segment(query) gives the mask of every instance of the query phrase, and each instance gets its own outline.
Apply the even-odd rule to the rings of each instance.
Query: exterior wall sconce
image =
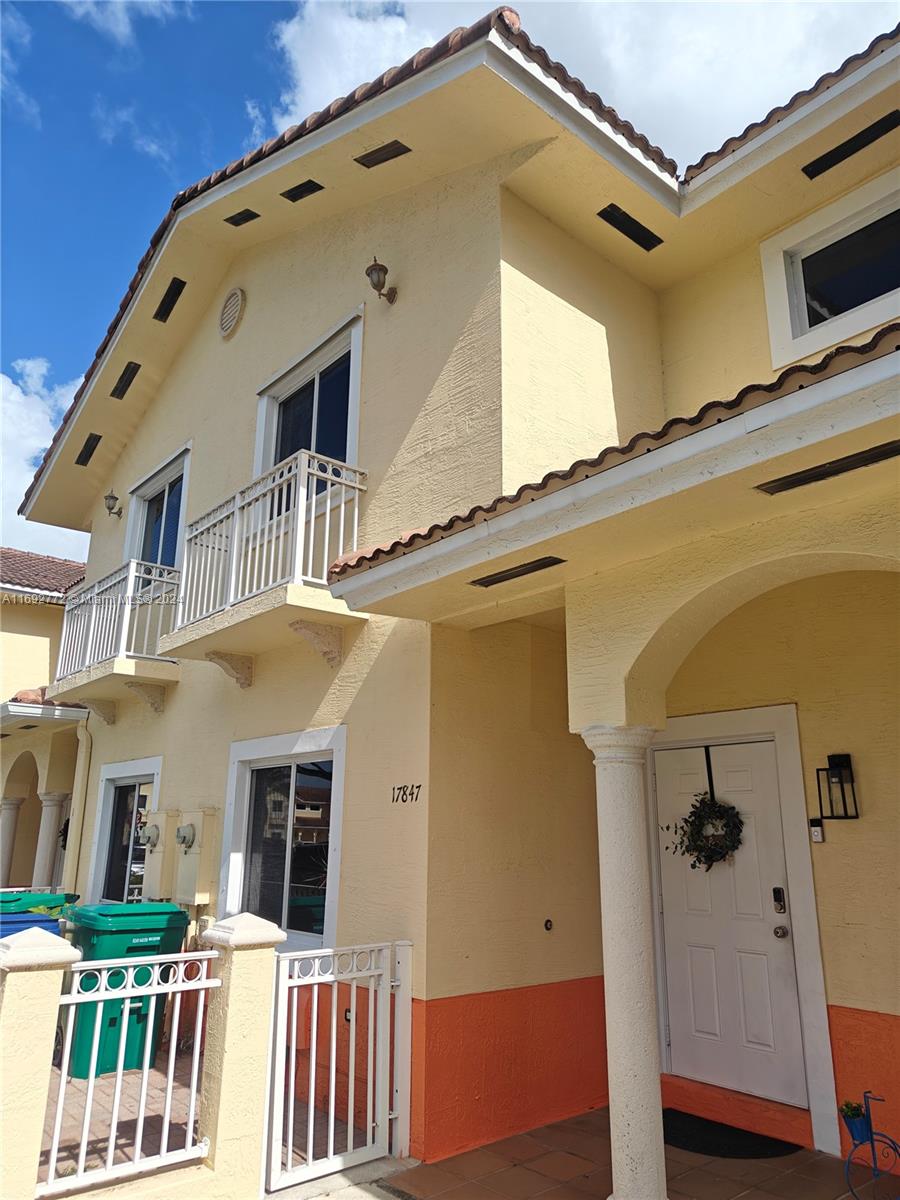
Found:
[[[373,261],[366,269],[366,274],[372,287],[375,291],[379,298],[383,298],[390,304],[396,303],[397,295],[396,287],[385,288],[388,272],[388,268],[373,257]]]
[[[123,513],[123,509],[121,505],[117,508],[119,497],[111,490],[104,498],[107,514],[121,519]]]
[[[851,758],[849,754],[828,755],[828,766],[816,769],[820,814],[820,820],[832,819],[847,820],[859,818],[859,814]]]

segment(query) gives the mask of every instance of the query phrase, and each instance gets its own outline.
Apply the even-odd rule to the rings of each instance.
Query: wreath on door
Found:
[[[730,861],[742,842],[743,820],[737,809],[732,805],[718,801],[707,792],[695,794],[691,810],[684,818],[661,827],[663,831],[672,835],[672,842],[664,848],[674,854],[689,857],[692,870],[702,867],[708,872],[716,863]]]

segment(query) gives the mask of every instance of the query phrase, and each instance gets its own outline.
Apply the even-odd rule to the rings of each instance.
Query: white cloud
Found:
[[[49,385],[50,365],[46,359],[38,357],[14,361],[11,376],[0,372],[0,464],[2,468],[2,506],[0,510],[0,536],[2,544],[53,555],[77,559],[86,557],[88,540],[86,534],[45,525],[34,524],[17,515],[17,509],[37,466],[77,388],[79,381]]]
[[[545,0],[512,0],[529,35],[683,167],[815,81],[896,22],[894,3],[659,3],[549,2]],[[288,81],[271,113],[275,131],[293,124],[451,31],[484,15],[485,4],[447,1],[403,3],[310,0],[273,28],[273,39],[284,61]]]
[[[191,0],[91,0],[61,0],[69,16],[86,23],[121,47],[133,46],[136,40],[135,23],[139,18],[148,18],[164,22],[181,15],[186,16],[191,14]]]
[[[41,128],[41,114],[39,104],[18,82],[18,54],[29,51],[31,40],[31,28],[21,15],[11,4],[7,3],[3,11],[3,34],[0,40],[0,92],[4,101],[13,107],[23,119],[36,128]]]
[[[125,138],[136,151],[149,157],[166,169],[171,168],[174,148],[159,136],[144,129],[137,119],[133,105],[109,107],[104,99],[99,96],[95,98],[92,115],[99,136],[106,144],[111,145],[121,137]]]
[[[244,141],[244,150],[250,150],[254,149],[265,141],[267,124],[263,109],[259,102],[253,99],[245,99],[245,113],[251,124],[251,128]]]

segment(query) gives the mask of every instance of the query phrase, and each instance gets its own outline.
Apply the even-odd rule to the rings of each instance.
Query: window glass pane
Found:
[[[251,774],[251,796],[247,864],[245,871],[243,909],[282,926],[284,890],[291,769],[290,765],[254,769]]]
[[[163,512],[165,501],[165,488],[146,501],[144,530],[141,551],[141,560],[155,564],[158,560],[162,529]]]
[[[809,327],[855,308],[900,286],[900,209],[802,259],[802,270]]]
[[[133,784],[119,786],[114,789],[113,805],[107,863],[102,899],[115,902],[142,899],[142,890],[145,850],[138,840],[138,832],[146,820],[146,811],[151,785],[147,783],[138,786]],[[139,810],[135,819],[135,804]]]
[[[331,792],[333,769],[332,761],[298,763],[296,768],[287,929],[323,935],[328,863]]]
[[[279,404],[275,462],[280,462],[302,449],[312,449],[314,386],[315,381],[311,380]]]
[[[319,454],[346,462],[350,371],[350,351],[320,373],[317,420],[316,425],[315,449]]]
[[[161,565],[175,566],[181,504],[182,485],[183,481],[181,476],[169,483],[167,490],[168,494],[166,505],[160,557],[158,561]]]

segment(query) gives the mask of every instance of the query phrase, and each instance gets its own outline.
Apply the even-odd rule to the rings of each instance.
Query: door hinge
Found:
[[[671,1047],[671,1038],[670,1025],[666,1023],[664,1032],[665,1034],[665,1043],[667,1047]]]

